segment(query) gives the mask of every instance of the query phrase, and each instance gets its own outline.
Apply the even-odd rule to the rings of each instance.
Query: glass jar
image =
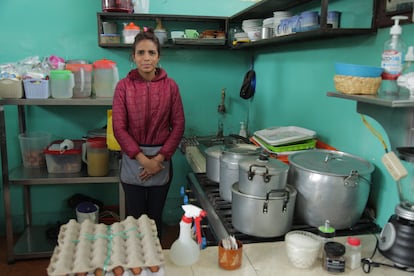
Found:
[[[344,245],[340,243],[336,242],[327,242],[324,246],[324,252],[322,262],[323,269],[330,273],[336,274],[345,272],[345,257],[344,255],[346,250]]]

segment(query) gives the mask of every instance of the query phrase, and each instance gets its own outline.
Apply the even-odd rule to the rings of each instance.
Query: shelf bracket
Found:
[[[388,136],[390,144],[390,150],[395,151],[397,147],[406,146],[414,146],[414,109],[411,107],[407,107],[391,108],[386,106],[376,105],[371,104],[362,102],[357,102],[357,111],[358,113],[367,115],[376,120],[380,124],[381,124]]]

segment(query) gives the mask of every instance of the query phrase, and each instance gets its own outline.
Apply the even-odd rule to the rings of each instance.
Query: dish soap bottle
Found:
[[[202,241],[201,234],[200,222],[202,217],[206,216],[206,212],[198,207],[190,204],[181,206],[185,212],[180,222],[180,228],[179,237],[172,245],[170,251],[170,255],[171,261],[177,265],[183,266],[187,266],[191,265],[197,261],[200,254],[200,245]],[[191,229],[192,222],[193,218],[196,225],[197,234],[196,232],[198,243],[192,238]]]
[[[381,92],[385,94],[396,94],[399,92],[399,88],[397,84],[397,79],[401,73],[403,68],[403,61],[405,48],[405,44],[401,38],[402,30],[401,26],[400,26],[398,21],[409,18],[406,16],[393,16],[394,24],[391,28],[390,31],[391,38],[385,42],[383,51],[382,56],[381,66],[384,70],[382,74]]]

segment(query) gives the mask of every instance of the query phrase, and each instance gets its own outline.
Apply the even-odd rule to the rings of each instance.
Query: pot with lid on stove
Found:
[[[220,179],[220,157],[224,149],[224,145],[216,145],[211,147],[210,147],[205,150],[206,156],[206,175],[209,180],[219,183]]]
[[[248,157],[257,157],[261,151],[260,147],[256,147],[255,145],[247,144],[233,144],[235,145],[226,146],[223,151],[220,157],[220,173],[219,192],[221,197],[226,201],[231,202],[232,200],[232,185],[239,181],[239,160]]]
[[[302,221],[311,226],[317,227],[324,224],[325,220],[329,220],[332,226],[338,230],[349,228],[358,222],[366,206],[370,192],[371,182],[371,174],[375,167],[369,162],[359,157],[339,151],[327,150],[316,150],[303,151],[295,153],[288,157],[290,166],[288,176],[288,182],[296,188],[298,193],[295,214],[297,219]]]
[[[232,187],[232,223],[235,229],[245,234],[246,234],[258,237],[276,237],[284,235],[291,229],[293,220],[297,191],[293,186],[289,185],[282,189],[268,191],[264,197],[260,196],[255,196],[242,193],[239,188],[239,183],[235,183]]]
[[[273,158],[269,158],[266,153],[262,153],[258,156],[242,158],[239,162],[239,188],[240,192],[250,195],[260,196],[265,197],[268,192],[272,190],[280,190],[285,188],[287,183],[288,165],[279,160]]]

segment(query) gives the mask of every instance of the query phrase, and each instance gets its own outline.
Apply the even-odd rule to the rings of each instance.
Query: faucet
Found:
[[[218,107],[218,111],[220,114],[224,114],[226,110],[225,105],[225,89],[223,88],[221,92],[221,102],[219,106]]]

